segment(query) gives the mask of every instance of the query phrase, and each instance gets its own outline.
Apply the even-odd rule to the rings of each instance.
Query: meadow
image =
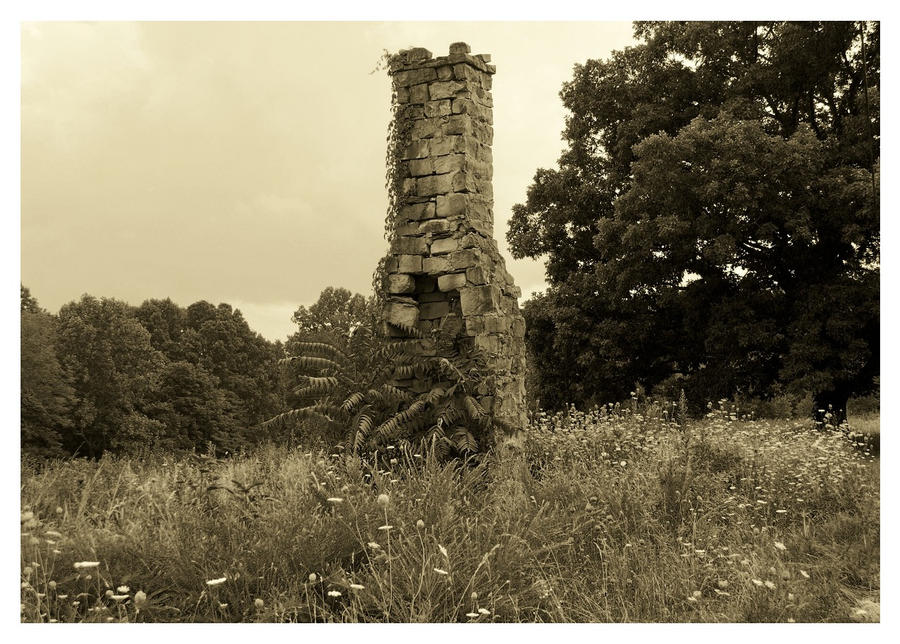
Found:
[[[50,462],[22,460],[21,620],[27,622],[814,622],[879,621],[879,460],[869,442],[843,430],[813,428],[806,420],[755,420],[743,418],[723,404],[701,420],[679,421],[663,406],[612,408],[537,415],[527,434],[524,458],[502,468],[493,462],[443,463],[409,447],[391,445],[372,459],[308,448],[266,445],[228,459],[159,453]]]

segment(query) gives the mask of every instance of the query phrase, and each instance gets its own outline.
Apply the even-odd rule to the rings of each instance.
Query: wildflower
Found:
[[[438,548],[439,550],[445,558],[449,559],[448,553],[447,549],[443,546],[439,544],[438,543]]]
[[[752,583],[759,587],[763,586],[763,582],[761,580],[757,579],[753,578],[755,579],[751,579]]]
[[[29,521],[34,518],[34,513],[31,511],[27,511],[21,515],[21,522],[23,523]]]
[[[226,609],[228,607],[228,603],[219,603],[218,607],[222,610]]]
[[[621,467],[625,467],[627,464],[627,462],[623,460],[624,461],[620,461],[620,463],[619,463]]]
[[[340,592],[336,590],[331,590],[326,594],[331,597],[336,598],[341,596]]]
[[[27,566],[23,569],[23,573],[26,578],[30,577],[33,571],[31,567]]]
[[[724,589],[728,587],[730,585],[728,580],[719,580],[717,584],[719,588]]]
[[[128,599],[130,595],[124,594],[114,594],[110,596],[110,598],[116,601],[123,601]]]
[[[56,597],[60,600],[64,600],[68,598],[68,594],[60,594]]]
[[[61,551],[57,549],[53,549],[52,551],[53,553],[58,555],[61,554]]]
[[[425,524],[423,520],[421,519],[419,519],[416,524],[417,529],[421,530],[425,528]]]
[[[368,542],[367,545],[371,548],[375,550],[377,550],[381,548],[381,546],[376,542]]]
[[[57,585],[57,583],[53,580],[51,580],[48,584],[48,586],[51,590],[55,590]]]
[[[331,497],[327,499],[327,502],[334,504],[339,504],[343,503],[344,498],[338,497]]]
[[[810,577],[810,575],[804,570],[799,570],[800,573],[804,578],[809,579]]]
[[[443,575],[449,575],[449,573],[447,571],[440,568],[434,568],[433,570],[437,573]]]
[[[378,527],[378,530],[386,531],[391,529],[394,527],[391,525],[387,525],[387,524]]]
[[[786,550],[786,546],[781,542],[780,541],[776,541],[775,540],[774,545],[777,549],[782,551]]]
[[[478,613],[482,614],[483,615],[489,615],[490,613],[491,612],[487,609],[483,608],[478,608]]]
[[[478,598],[478,593],[475,591],[473,591],[470,596],[473,601],[476,601]]]
[[[315,572],[309,574],[308,579],[310,583],[315,583],[317,580],[317,576]]]
[[[50,537],[56,539],[60,539],[64,536],[63,535],[56,531],[50,530],[45,533],[45,536]]]
[[[773,581],[767,580],[763,584],[768,588],[773,590],[777,587],[776,586]]]
[[[134,596],[134,603],[135,607],[139,610],[145,606],[147,602],[147,597],[146,593],[142,591],[138,591]]]
[[[793,593],[788,593],[787,597],[788,601],[793,602],[795,599],[795,597]]]
[[[260,610],[264,608],[264,600],[260,598],[256,598],[254,601],[254,605],[256,609]]]
[[[787,513],[787,510],[783,509],[778,509],[777,508],[776,513],[780,514],[784,514]]]
[[[695,590],[694,592],[693,590],[692,596],[698,599],[702,597],[702,592],[699,590]]]
[[[361,590],[365,588],[364,585],[355,583],[350,583],[349,587],[354,590]]]
[[[73,564],[75,569],[78,570],[94,568],[99,567],[99,562],[91,561],[82,561],[80,562],[76,562]]]
[[[212,586],[217,586],[227,581],[227,577],[220,577],[222,578],[218,578],[206,581],[207,586],[214,587]]]
[[[479,613],[475,612],[468,612],[470,613],[466,613],[466,616],[470,618],[477,618],[480,616]]]
[[[383,493],[379,494],[376,500],[379,506],[385,508],[389,505],[390,501],[389,496]]]
[[[92,579],[92,575],[88,574],[83,578],[87,581],[90,581]]]
[[[121,594],[126,594],[130,592],[130,588],[126,585],[122,585],[117,587],[117,592]]]
[[[56,510],[55,508],[55,513],[58,514],[58,515],[63,513],[63,508],[59,506],[57,506]]]
[[[114,595],[114,591],[110,589],[107,589],[105,592],[105,597],[110,598]]]

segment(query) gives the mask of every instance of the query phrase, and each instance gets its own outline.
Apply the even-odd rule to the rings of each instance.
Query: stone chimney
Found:
[[[403,147],[399,168],[403,180],[386,267],[384,317],[387,322],[417,328],[426,339],[419,344],[423,355],[436,356],[440,350],[430,338],[440,328],[456,336],[460,346],[476,346],[487,355],[488,376],[477,397],[485,409],[512,427],[512,434],[494,439],[515,443],[526,423],[524,377],[524,319],[516,304],[521,292],[507,271],[493,235],[492,153],[492,75],[496,72],[489,55],[471,55],[467,43],[453,43],[447,56],[433,58],[428,49],[416,48],[400,52],[390,69],[398,109],[395,113]],[[397,383],[416,391],[427,391],[429,384],[413,380]],[[403,335],[395,327],[387,326],[396,335]]]

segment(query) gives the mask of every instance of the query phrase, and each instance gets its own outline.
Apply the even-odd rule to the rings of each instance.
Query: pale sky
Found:
[[[292,333],[291,314],[300,304],[310,305],[326,286],[340,286],[369,295],[373,269],[387,249],[383,228],[387,197],[384,185],[386,133],[390,114],[390,81],[385,71],[374,71],[382,52],[423,45],[437,56],[446,55],[450,42],[468,41],[474,54],[491,54],[498,71],[494,78],[494,187],[495,238],[524,297],[545,287],[543,261],[512,261],[504,241],[512,205],[522,201],[538,167],[554,167],[563,146],[564,111],[558,94],[574,65],[632,44],[630,22],[363,23],[284,22],[280,23],[25,23],[22,29],[21,141],[21,279],[44,308],[53,311],[84,293],[118,298],[136,305],[146,299],[169,297],[184,306],[201,299],[240,307],[251,327],[273,341]]]

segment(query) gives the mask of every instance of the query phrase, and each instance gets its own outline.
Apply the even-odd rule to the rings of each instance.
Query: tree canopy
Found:
[[[538,169],[524,204],[515,206],[507,237],[515,257],[545,257],[549,290],[526,304],[527,340],[539,373],[542,402],[547,405],[621,399],[637,382],[649,389],[677,379],[696,406],[737,393],[766,396],[779,391],[812,392],[816,406],[843,414],[849,394],[866,392],[878,373],[879,295],[879,23],[841,22],[636,22],[637,45],[578,66],[560,94],[569,113],[564,134],[568,145],[554,170]]]

